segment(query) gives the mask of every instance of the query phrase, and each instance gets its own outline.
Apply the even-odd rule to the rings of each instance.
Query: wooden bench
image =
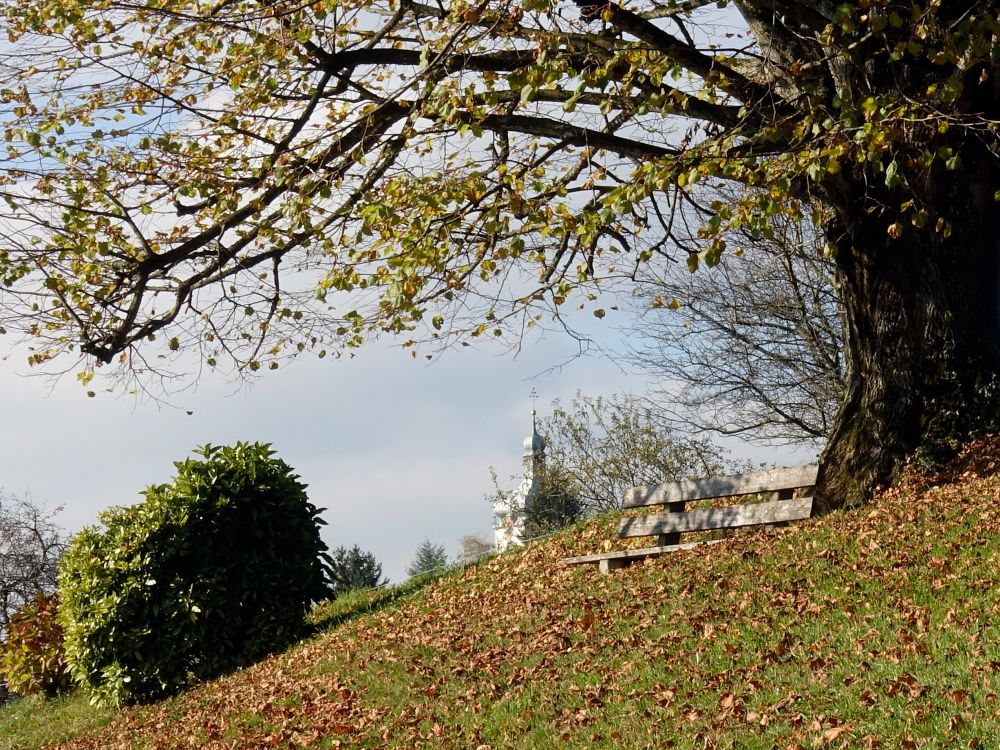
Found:
[[[808,518],[811,514],[812,496],[795,498],[796,491],[811,487],[816,483],[817,465],[806,465],[730,476],[664,483],[653,487],[644,486],[634,487],[624,497],[623,509],[631,509],[652,506],[665,506],[666,512],[626,517],[621,520],[617,533],[618,538],[657,536],[657,546],[565,558],[562,562],[568,565],[598,563],[602,572],[625,567],[636,560],[724,540],[710,540],[681,544],[680,539],[682,533],[772,524]],[[758,503],[685,511],[688,502],[763,494],[773,494],[773,500]]]

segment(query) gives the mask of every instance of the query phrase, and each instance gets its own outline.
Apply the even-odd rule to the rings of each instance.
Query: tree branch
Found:
[[[649,143],[645,143],[603,132],[539,116],[513,115],[490,115],[478,122],[486,129],[497,132],[514,132],[557,139],[576,146],[607,150],[625,157],[641,160],[677,155],[677,150]]]
[[[778,107],[777,96],[770,86],[759,84],[747,78],[742,74],[713,57],[682,41],[641,16],[613,2],[603,2],[599,0],[574,0],[586,20],[592,20],[603,16],[616,28],[637,38],[680,65],[704,79],[717,85],[722,90],[747,104],[767,101]]]

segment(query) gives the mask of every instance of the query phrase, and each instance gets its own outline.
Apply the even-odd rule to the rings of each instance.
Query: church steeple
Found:
[[[532,432],[523,442],[524,473],[526,478],[541,474],[544,470],[545,450],[545,442],[542,436],[538,433],[537,426],[535,403],[538,396],[537,392],[533,387],[530,396],[532,400],[531,416],[532,420]]]
[[[532,418],[531,433],[523,440],[523,478],[517,489],[511,493],[505,504],[499,504],[500,495],[494,502],[494,516],[495,540],[498,551],[502,552],[512,544],[519,544],[523,542],[525,510],[530,501],[540,492],[542,479],[545,468],[545,440],[537,431],[537,411],[532,407],[531,414]],[[533,402],[537,395],[533,388],[532,395]]]
[[[533,464],[535,459],[539,459],[544,461],[545,443],[544,438],[537,432],[536,416],[536,412],[533,408],[531,411],[532,421],[532,431],[530,435],[526,437],[523,443],[524,450],[523,455],[525,459],[533,458]],[[534,470],[534,464],[531,469]]]

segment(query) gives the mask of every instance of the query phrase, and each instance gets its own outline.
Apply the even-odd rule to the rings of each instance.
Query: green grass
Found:
[[[0,708],[0,750],[29,750],[56,745],[104,726],[114,717],[120,715],[119,711],[92,705],[89,698],[81,691],[76,691],[50,700],[40,696],[30,696]],[[421,576],[399,585],[350,592],[330,601],[317,604],[307,617],[314,634],[336,627],[357,617],[378,611],[417,592],[440,576]],[[252,711],[246,713],[242,723],[245,727],[253,729],[265,723]],[[169,714],[171,706],[177,703],[177,698],[169,698],[160,704]],[[291,708],[299,701],[295,695],[285,699],[285,706]],[[239,739],[239,731],[233,731],[228,734],[229,741]]]
[[[366,589],[347,592],[333,600],[317,604],[307,618],[315,633],[335,627],[363,615],[376,612],[419,591],[448,572],[443,570],[440,574],[424,574],[397,585],[385,586],[374,589]]]
[[[400,589],[359,592],[321,606],[312,614],[318,635],[282,655],[156,705],[121,713],[100,733],[91,729],[110,718],[69,699],[0,710],[0,737],[13,736],[6,747],[33,750],[60,737],[79,735],[67,748],[267,747],[590,748],[994,748],[1000,742],[1000,477],[972,478],[939,486],[911,486],[862,509],[791,527],[740,535],[727,543],[669,556],[602,577],[592,568],[563,568],[558,558],[600,549],[615,522],[584,525],[517,553]]]
[[[114,712],[91,705],[88,698],[79,691],[69,695],[47,700],[39,696],[33,696],[22,699],[0,709],[0,750],[27,750],[59,742],[104,726]]]

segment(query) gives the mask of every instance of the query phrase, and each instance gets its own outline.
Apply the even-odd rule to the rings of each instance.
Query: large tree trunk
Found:
[[[937,217],[932,216],[921,230],[907,221],[898,240],[890,238],[886,221],[872,205],[900,206],[903,191],[883,189],[873,196],[872,181],[857,181],[848,187],[853,199],[840,201],[838,227],[830,227],[832,239],[839,239],[838,267],[846,318],[848,384],[846,396],[821,461],[814,513],[863,503],[878,486],[892,483],[910,459],[940,461],[970,435],[996,426],[1000,365],[1000,208],[994,198],[999,174],[994,157],[983,148],[966,147],[960,169],[913,176],[922,182],[920,191],[953,226],[949,237],[934,229]]]

